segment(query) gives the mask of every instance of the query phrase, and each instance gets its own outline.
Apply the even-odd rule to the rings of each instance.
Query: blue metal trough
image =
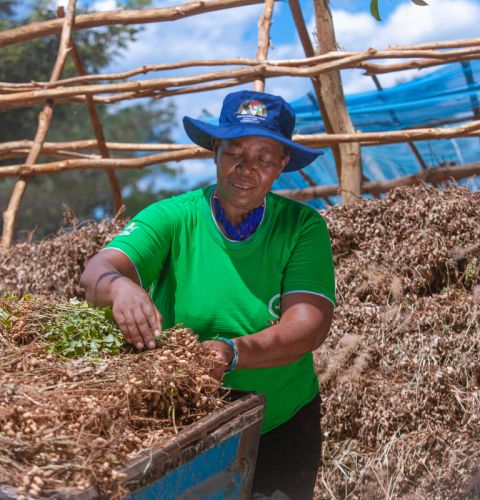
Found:
[[[130,500],[198,500],[249,499],[250,495],[257,454],[265,400],[262,395],[250,393],[232,394],[231,403],[184,429],[163,447],[157,446],[141,451],[136,457],[127,463],[122,471],[126,476],[124,484],[130,492],[126,498]],[[94,487],[83,491],[67,488],[50,493],[47,498],[78,500],[104,499]],[[0,500],[9,500],[17,497],[14,489],[6,488],[0,490]]]

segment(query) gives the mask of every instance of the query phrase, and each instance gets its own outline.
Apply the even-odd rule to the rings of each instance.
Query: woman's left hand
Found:
[[[212,377],[219,381],[222,380],[224,374],[230,365],[233,358],[233,353],[231,347],[227,344],[225,342],[213,340],[210,340],[203,342],[203,345],[210,349],[210,350],[214,356],[213,360],[213,364],[210,375]]]

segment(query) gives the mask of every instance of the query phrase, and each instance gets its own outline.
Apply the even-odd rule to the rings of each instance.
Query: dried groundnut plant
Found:
[[[141,449],[157,444],[164,444],[182,428],[200,419],[225,404],[218,383],[209,376],[212,364],[208,350],[199,343],[195,334],[187,328],[174,328],[165,332],[157,350],[138,353],[124,351],[114,356],[99,352],[96,356],[70,359],[45,352],[51,344],[42,332],[35,305],[44,311],[55,310],[57,300],[45,298],[19,301],[14,309],[16,320],[7,322],[0,313],[0,489],[8,486],[17,488],[18,498],[45,496],[67,486],[82,489],[95,486],[104,494],[114,497],[123,497],[126,491],[122,485],[121,465]],[[36,327],[39,333],[36,337],[33,332]]]
[[[427,186],[395,189],[380,200],[364,200],[353,205],[332,208],[325,214],[332,235],[338,282],[338,304],[330,336],[315,356],[323,402],[323,425],[324,432],[323,465],[317,481],[316,498],[388,499],[395,498],[478,498],[480,493],[474,480],[480,468],[480,310],[477,290],[480,280],[480,193],[454,188],[443,191]]]

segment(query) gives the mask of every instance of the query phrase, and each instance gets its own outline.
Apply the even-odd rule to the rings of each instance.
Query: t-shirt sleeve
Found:
[[[175,216],[163,207],[161,202],[157,202],[144,209],[131,220],[126,226],[105,248],[116,248],[128,256],[136,268],[142,287],[148,289],[160,274],[170,251],[175,224]]]
[[[297,241],[287,263],[284,274],[282,291],[283,295],[295,292],[307,292],[322,295],[336,305],[334,269],[331,243],[326,223],[318,213],[312,213],[301,226]]]

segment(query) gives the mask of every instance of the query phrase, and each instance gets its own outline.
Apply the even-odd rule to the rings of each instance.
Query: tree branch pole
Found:
[[[378,64],[366,62],[361,62],[356,65],[357,68],[365,70],[365,75],[370,76],[374,74],[383,74],[415,69],[417,70],[425,68],[433,67],[450,63],[468,61],[478,59],[480,55],[479,49],[469,50],[468,53],[462,54],[447,53],[442,57],[438,57],[430,59],[417,59],[405,62],[392,64]]]
[[[302,135],[298,134],[293,138],[300,143],[315,147],[320,147],[331,144],[333,142],[343,143],[347,142],[364,143],[371,145],[376,145],[392,143],[405,142],[411,140],[443,139],[455,137],[466,136],[470,134],[477,135],[480,130],[480,120],[476,120],[456,127],[434,128],[425,128],[404,130],[400,130],[385,132],[374,132],[338,134],[331,135],[327,134],[316,134]]]
[[[229,8],[262,3],[262,0],[201,0],[188,3],[162,8],[143,10],[121,10],[77,15],[75,22],[74,30],[114,25],[144,24],[149,23],[171,21],[181,19],[195,15]],[[62,29],[62,19],[51,19],[53,20],[34,22],[24,26],[3,31],[0,35],[0,47],[59,33]]]
[[[11,246],[13,240],[15,223],[21,201],[24,195],[28,182],[28,175],[22,175],[16,183],[12,192],[7,208],[3,214],[2,247],[7,248]],[[69,43],[74,17],[76,0],[69,0],[66,16],[64,20],[57,57],[50,78],[51,81],[57,80],[61,75],[69,50]],[[48,131],[53,113],[54,102],[48,100],[39,116],[39,121],[36,134],[30,151],[25,162],[26,166],[35,164],[40,153]]]
[[[417,58],[426,58],[428,64],[438,65],[453,61],[458,61],[465,57],[478,58],[480,54],[480,42],[472,48],[454,50],[447,52],[437,52],[433,49],[427,50],[411,49],[407,46],[393,49],[389,48],[380,50],[371,49],[366,51],[356,52],[348,51],[334,51],[318,56],[307,57],[300,59],[270,60],[266,61],[267,67],[304,67],[313,66],[326,62],[343,60],[339,69],[344,69],[343,61],[364,54],[367,59]],[[131,70],[118,73],[96,74],[66,78],[53,82],[41,82],[33,81],[28,83],[0,82],[0,90],[5,93],[52,88],[80,83],[90,83],[98,81],[120,80],[141,74],[187,68],[217,66],[256,66],[260,64],[259,59],[238,58],[214,60],[210,59],[186,61],[175,63],[145,65]],[[414,69],[424,62],[419,60],[401,63],[399,69]],[[367,69],[370,63],[354,62],[355,63],[345,67],[355,67]],[[302,18],[295,17],[296,23],[300,22],[303,26],[308,42],[309,36]],[[371,65],[380,68],[378,72],[384,72],[382,68],[390,68],[392,65]],[[296,16],[301,15],[301,11],[293,11]],[[477,39],[471,39],[473,45]],[[300,23],[296,29],[301,30]]]
[[[34,90],[23,90],[0,94],[0,110],[34,105],[47,99],[54,99],[56,103],[76,101],[86,95],[121,93],[116,96],[112,95],[101,98],[95,98],[94,102],[112,102],[122,99],[141,97],[148,95],[176,95],[185,93],[203,91],[203,88],[189,88],[185,86],[230,79],[239,79],[243,82],[261,78],[287,76],[294,76],[311,78],[342,69],[359,67],[363,61],[370,59],[378,53],[374,48],[339,59],[326,61],[318,64],[300,67],[272,65],[269,61],[254,66],[213,72],[190,76],[171,78],[161,78],[114,83],[72,86],[66,86],[58,88],[48,88],[38,87]],[[218,87],[235,85],[235,80],[231,80],[218,83]],[[439,57],[438,64],[442,64],[446,61]],[[480,57],[480,48],[476,55]]]
[[[480,163],[475,163],[451,167],[434,168],[415,174],[386,181],[369,181],[364,183],[362,187],[362,192],[376,196],[398,187],[405,186],[409,186],[424,182],[428,182],[436,184],[450,180],[459,180],[480,175]],[[276,190],[275,193],[298,201],[306,201],[318,198],[323,198],[331,196],[338,196],[341,192],[340,186],[336,185],[326,185],[293,190]]]
[[[107,168],[124,169],[142,169],[148,166],[163,162],[172,161],[178,161],[195,158],[209,158],[213,155],[211,151],[196,146],[177,151],[169,151],[162,153],[154,154],[137,158],[111,158],[89,159],[76,159],[59,161],[33,165],[21,164],[23,165],[12,165],[0,168],[0,178],[10,177],[17,175],[43,175],[81,169],[103,169]]]
[[[452,127],[411,129],[386,132],[373,132],[346,134],[313,134],[307,135],[295,134],[292,139],[299,143],[315,147],[329,147],[333,144],[356,142],[368,147],[394,143],[407,142],[414,140],[446,139],[457,137],[480,137],[480,119],[460,126]],[[183,157],[162,157],[158,160],[152,160],[152,164],[158,161],[177,161],[181,159],[191,159],[211,156],[208,151],[201,150],[188,144],[147,144],[107,142],[106,145],[110,150],[132,152],[160,151],[165,152],[180,152]],[[45,142],[41,150],[42,154],[53,155],[62,153],[72,155],[75,151],[97,149],[97,140],[80,140],[63,142]],[[33,141],[23,140],[0,143],[0,157],[4,158],[8,155],[20,156],[32,146]],[[0,177],[8,177],[18,175],[24,165],[12,165],[0,167]],[[99,156],[89,158],[96,161]],[[88,165],[80,168],[93,168]],[[200,150],[203,154],[198,156]],[[40,164],[33,167],[45,165]]]
[[[191,146],[187,144],[171,144],[129,143],[107,142],[106,145],[109,150],[124,151],[161,151],[182,150]],[[98,146],[97,139],[88,139],[86,140],[56,142],[44,142],[42,150],[43,154],[54,154],[59,150],[96,150]],[[0,143],[0,155],[11,152],[17,151],[21,151],[31,148],[33,141],[27,140],[19,140]]]
[[[262,3],[262,0],[203,0],[162,8],[143,10],[125,10],[86,14],[76,16],[75,30],[118,24],[124,25],[171,21],[203,13],[241,6]],[[3,31],[0,35],[0,47],[59,33],[62,28],[61,20],[56,19],[45,21],[36,22],[23,26]],[[467,47],[469,43],[463,40],[456,41],[434,42],[413,45],[414,48],[428,50],[434,48]]]
[[[267,58],[270,44],[270,31],[274,4],[275,0],[265,0],[264,9],[258,20],[258,38],[257,59],[261,65],[263,64]],[[254,80],[253,86],[253,90],[259,92],[263,92],[265,88],[265,77],[261,77]]]
[[[353,134],[355,130],[346,106],[340,74],[338,70],[319,75],[320,89],[322,100],[334,133],[344,133]],[[354,202],[361,196],[362,184],[362,170],[360,145],[355,143],[346,143],[339,146],[341,166],[340,173],[340,184],[342,188],[342,202],[346,204]],[[336,49],[336,43],[332,18],[328,0],[314,0],[317,41],[317,53],[326,53]]]
[[[0,168],[0,178],[22,175],[40,175],[78,169],[99,168],[125,168],[140,169],[159,162],[176,161],[198,158],[208,158],[212,156],[211,152],[200,147],[185,145],[184,149],[172,148],[168,149],[168,145],[159,145],[167,150],[162,153],[150,155],[138,158],[76,159],[32,165],[22,164],[5,166]],[[330,146],[334,141],[338,143],[359,143],[366,142],[371,145],[404,142],[411,140],[445,139],[460,136],[464,137],[470,134],[480,135],[480,120],[462,126],[437,129],[433,128],[413,129],[406,131],[376,132],[331,135],[327,134],[299,135],[294,135],[293,140],[306,145],[320,147]],[[130,150],[141,151],[153,145],[126,145],[122,145]],[[76,141],[83,144],[95,141]],[[70,143],[59,143],[64,145]]]
[[[88,111],[100,153],[103,158],[109,158],[110,156],[106,143],[103,131],[93,98],[91,95],[86,95],[85,98]],[[116,173],[113,169],[107,168],[106,172],[112,193],[113,199],[114,213],[117,214],[122,209],[123,205],[121,190],[119,182]],[[77,72],[81,76],[85,76],[87,73],[78,51],[74,42],[73,37],[70,37],[69,46],[71,50],[71,56]],[[65,15],[63,7],[58,7],[57,11],[58,17],[64,17]]]

